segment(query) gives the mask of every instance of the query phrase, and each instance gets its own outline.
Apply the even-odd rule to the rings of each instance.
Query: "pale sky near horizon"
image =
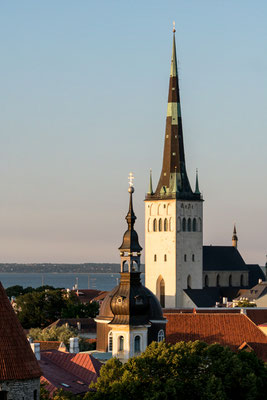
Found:
[[[187,172],[194,187],[195,169],[199,169],[200,188],[204,197],[204,244],[231,245],[233,225],[236,221],[241,254],[247,262],[264,265],[267,252],[267,176],[266,159],[267,137],[267,6],[266,0],[231,0],[123,1],[47,0],[43,3],[32,0],[3,0],[0,4],[0,47],[1,51],[0,74],[0,160],[1,182],[0,211],[0,262],[119,262],[119,248],[126,226],[125,217],[128,207],[128,174],[132,170],[135,176],[134,208],[138,219],[136,225],[141,244],[144,248],[144,198],[148,185],[149,168],[152,168],[155,187],[161,170],[172,43],[172,20],[176,21],[176,34]]]

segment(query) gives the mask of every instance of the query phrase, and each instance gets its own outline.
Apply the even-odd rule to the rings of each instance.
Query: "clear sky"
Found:
[[[267,251],[267,156],[267,0],[216,0],[136,1],[45,0],[1,0],[0,5],[0,169],[1,173],[0,220],[0,262],[119,262],[119,248],[126,226],[125,217],[128,206],[128,174],[131,170],[135,175],[134,209],[138,218],[136,225],[141,244],[144,248],[144,198],[148,185],[149,168],[152,168],[155,187],[161,170],[172,40],[172,20],[176,21],[180,84],[187,169],[193,185],[195,169],[199,168],[200,188],[204,196],[204,244],[230,245],[233,225],[236,221],[239,240],[239,248],[246,261],[263,265]]]

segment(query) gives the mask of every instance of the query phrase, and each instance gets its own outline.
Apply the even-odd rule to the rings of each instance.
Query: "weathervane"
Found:
[[[133,183],[134,177],[132,172],[130,172],[128,177],[129,183],[129,187],[133,187]]]
[[[176,32],[175,25],[175,21],[173,21],[173,32],[175,33]]]

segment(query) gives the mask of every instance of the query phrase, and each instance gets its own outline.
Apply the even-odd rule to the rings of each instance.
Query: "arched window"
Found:
[[[158,342],[162,342],[165,338],[164,331],[162,328],[158,333]]]
[[[229,287],[233,286],[232,285],[232,275],[230,275],[229,278]]]
[[[184,254],[184,262],[188,261],[187,260],[187,256],[188,255]]]
[[[187,219],[183,218],[182,223],[182,231],[184,231],[185,233],[186,229],[186,220]]]
[[[134,352],[136,353],[141,351],[141,339],[139,335],[137,335],[136,337],[135,335],[134,342]]]
[[[190,289],[191,289],[191,275],[188,275],[187,280],[187,288]]]
[[[154,262],[158,261],[157,260],[157,255],[155,253],[154,258]]]
[[[108,335],[108,351],[111,352],[112,352],[113,348],[113,333],[110,331]]]
[[[218,274],[216,278],[216,286],[219,287],[220,285],[220,275]]]
[[[121,336],[119,338],[119,351],[123,351],[124,349],[124,338],[125,337]]]
[[[197,225],[196,218],[194,218],[193,221],[193,232],[196,232],[197,230]]]
[[[244,286],[244,278],[243,274],[241,274],[240,279],[240,285],[241,287]]]
[[[160,301],[161,307],[165,308],[165,282],[162,276],[160,275],[157,280],[156,285],[156,295],[159,301]]]
[[[208,275],[205,275],[205,287],[209,287],[209,279]]]
[[[159,231],[162,231],[162,220],[160,217],[158,227],[159,227]]]
[[[165,263],[167,260],[167,255],[165,253],[164,258]]]
[[[164,231],[168,231],[168,221],[166,217],[164,220]]]
[[[189,218],[187,222],[187,231],[190,232],[191,232],[191,218]]]
[[[156,232],[157,230],[157,221],[155,218],[153,221],[153,231]]]
[[[33,393],[33,399],[36,400],[37,400],[37,390],[35,389]]]
[[[192,259],[193,263],[195,260],[195,256],[196,255],[192,254]]]

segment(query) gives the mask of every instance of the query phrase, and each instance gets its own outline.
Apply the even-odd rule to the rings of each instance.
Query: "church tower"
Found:
[[[122,243],[119,248],[121,261],[121,272],[119,285],[112,290],[105,298],[101,306],[99,314],[96,319],[97,325],[97,350],[112,353],[112,356],[117,357],[124,362],[131,357],[138,355],[145,350],[147,346],[153,341],[162,341],[165,337],[165,332],[166,320],[163,316],[162,310],[159,302],[156,296],[141,283],[140,259],[142,248],[139,243],[138,235],[134,228],[136,217],[133,208],[133,203],[132,196],[134,192],[134,188],[132,182],[133,177],[131,173],[129,178],[130,184],[128,191],[130,196],[129,203],[129,208],[126,218],[128,228],[124,234]]]
[[[198,172],[196,176],[195,191],[192,191],[186,170],[182,124],[178,74],[177,67],[175,36],[175,27],[173,33],[173,43],[167,112],[162,171],[155,192],[153,190],[151,172],[149,188],[145,201],[145,253],[146,285],[159,299],[162,307],[180,307],[184,306],[183,290],[188,288],[197,289],[203,289],[202,277],[203,273],[202,251],[203,243],[203,202],[198,183]]]

